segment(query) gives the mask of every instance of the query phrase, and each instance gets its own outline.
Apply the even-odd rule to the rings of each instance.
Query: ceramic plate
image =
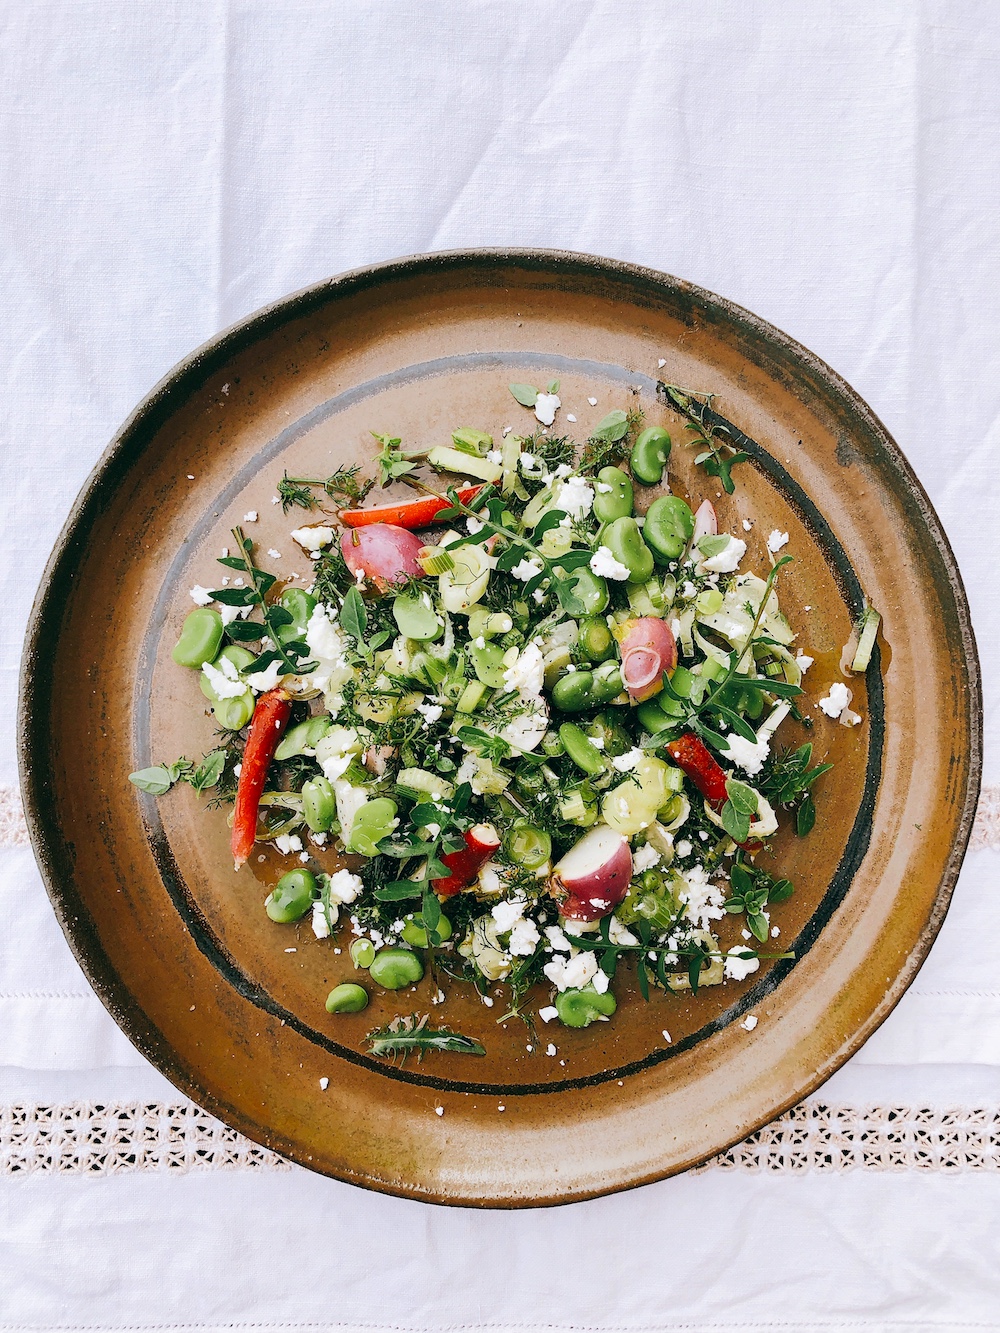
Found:
[[[376,1189],[436,1202],[510,1207],[565,1202],[641,1184],[683,1170],[739,1140],[814,1089],[854,1052],[894,1007],[925,956],[945,912],[969,833],[979,781],[981,711],[976,657],[964,592],[940,524],[905,459],[865,404],[816,357],[748,312],[665,274],[576,254],[484,251],[423,256],[353,272],[278,302],[208,344],[170,374],[128,420],[79,498],[42,581],[24,653],[21,719],[22,784],[36,853],[59,919],[94,988],[133,1043],[187,1095],[250,1138],[312,1169]],[[367,1055],[364,1035],[399,1009],[400,996],[377,996],[364,1014],[328,1016],[322,1003],[330,987],[354,974],[347,956],[303,926],[274,927],[260,905],[281,870],[271,854],[234,874],[225,811],[208,809],[185,787],[156,802],[128,785],[130,770],[212,748],[212,727],[193,677],[169,659],[194,583],[214,587],[231,526],[255,509],[258,549],[286,552],[278,572],[303,572],[288,556],[292,523],[270,499],[283,472],[317,476],[372,457],[372,430],[402,436],[409,448],[443,441],[456,425],[528,430],[531,416],[510,397],[507,382],[560,380],[564,426],[581,440],[611,407],[636,405],[675,436],[670,483],[688,496],[716,501],[724,530],[752,518],[755,561],[773,527],[790,534],[781,601],[815,665],[807,679],[816,755],[837,764],[817,789],[819,821],[809,838],[779,837],[772,861],[797,887],[780,912],[783,944],[795,953],[743,983],[647,1002],[621,981],[614,1023],[541,1034],[558,1056],[533,1049],[525,1029],[452,986],[442,1017],[486,1046],[486,1057],[437,1054],[399,1069]],[[716,409],[747,437],[734,496],[722,498],[682,444],[684,423],[657,394],[657,379],[717,393]],[[883,636],[866,676],[853,682],[862,725],[852,730],[826,720],[814,704],[838,675],[838,658],[865,596],[883,613]],[[428,1013],[430,982],[404,1003]]]

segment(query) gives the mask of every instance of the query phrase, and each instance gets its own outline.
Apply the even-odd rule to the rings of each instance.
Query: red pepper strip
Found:
[[[434,891],[440,898],[453,896],[472,883],[482,867],[500,847],[500,839],[491,825],[480,824],[471,828],[464,834],[465,848],[444,855],[439,859],[453,872],[449,877],[433,880]]]
[[[377,523],[386,523],[408,529],[419,529],[430,525],[440,511],[450,507],[450,501],[432,496],[393,505],[386,505],[368,509],[342,511],[339,516],[344,525],[355,528]],[[457,491],[459,499],[464,505],[483,488],[480,484]]]
[[[259,805],[270,763],[291,715],[292,702],[285,690],[279,687],[262,694],[257,700],[243,757],[235,803],[231,845],[237,871],[247,859],[255,844]]]
[[[684,733],[676,740],[667,743],[665,747],[692,782],[718,814],[728,798],[725,773],[700,739],[692,733]],[[761,850],[763,843],[757,839],[750,839],[739,845],[748,852],[755,853]]]
[[[673,741],[668,742],[665,747],[679,766],[691,780],[718,814],[728,798],[725,773],[704,744],[695,734],[688,732]]]

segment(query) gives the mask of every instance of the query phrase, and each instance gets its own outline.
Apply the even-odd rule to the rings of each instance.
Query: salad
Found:
[[[670,435],[632,410],[609,413],[582,447],[554,429],[559,385],[509,387],[534,417],[531,433],[456,428],[449,445],[408,453],[394,436],[377,436],[376,479],[409,482],[414,498],[367,508],[363,502],[375,482],[349,467],[325,479],[284,477],[275,501],[308,517],[289,534],[313,564],[305,586],[279,582],[242,526],[234,529],[217,589],[197,588],[172,659],[196,673],[218,727],[217,744],[197,763],[184,759],[131,774],[133,784],[158,796],[180,781],[231,809],[232,851],[237,870],[268,842],[289,861],[262,906],[276,926],[305,920],[318,938],[347,944],[353,971],[326,999],[329,1013],[359,1012],[374,987],[401,992],[429,975],[435,1004],[453,983],[474,986],[488,1007],[502,996],[503,1014],[580,1028],[613,1018],[622,985],[635,985],[645,999],[743,980],[782,952],[778,910],[794,887],[756,862],[784,818],[806,837],[816,820],[813,786],[831,764],[813,764],[811,743],[782,743],[788,721],[811,725],[797,707],[810,664],[778,600],[787,534],[772,532],[759,559],[748,555],[748,533],[721,532],[711,500],[691,504],[669,488]],[[733,466],[745,459],[710,422],[710,399],[664,386],[687,416],[702,473],[731,492]],[[368,1040],[377,1054],[433,1049],[482,1054],[479,1042],[402,1013]],[[845,669],[864,671],[878,630],[878,614],[869,609],[858,628]],[[848,686],[836,683],[818,707],[847,726],[858,723]],[[718,925],[738,917],[740,943],[723,948]]]

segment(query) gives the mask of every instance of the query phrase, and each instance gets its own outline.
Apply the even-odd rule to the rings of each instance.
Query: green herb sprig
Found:
[[[288,477],[287,470],[276,488],[285,514],[293,505],[308,510],[318,507],[319,502],[313,491],[319,489],[332,498],[353,504],[361,504],[375,483],[372,478],[359,478],[360,468],[356,465],[350,467],[338,469],[326,479],[298,477]]]
[[[257,608],[262,614],[262,622],[233,620],[227,628],[230,637],[239,642],[255,642],[267,634],[272,646],[264,650],[245,670],[245,674],[254,674],[263,671],[274,662],[280,662],[284,674],[303,674],[315,669],[318,662],[305,660],[309,650],[305,640],[282,641],[281,631],[295,619],[281,604],[268,603],[265,598],[276,582],[275,576],[256,567],[252,556],[253,542],[237,526],[232,534],[242,555],[220,557],[218,563],[247,575],[250,581],[249,586],[220,588],[211,592],[211,597],[222,605]]]
[[[430,1028],[428,1015],[419,1018],[414,1014],[407,1017],[396,1016],[386,1027],[369,1032],[365,1038],[372,1054],[391,1059],[399,1055],[402,1064],[408,1055],[415,1052],[419,1062],[429,1050],[481,1056],[486,1054],[485,1047],[477,1041],[445,1027],[439,1028]]]
[[[794,751],[787,749],[772,757],[769,772],[760,785],[761,792],[773,803],[796,811],[796,834],[801,837],[807,836],[815,824],[816,810],[811,788],[818,778],[834,766],[830,763],[821,764],[809,769],[813,748],[811,743],[806,743]]]
[[[693,434],[686,443],[702,450],[694,460],[709,475],[717,477],[727,494],[733,494],[735,487],[730,473],[733,467],[748,460],[749,455],[732,444],[730,428],[720,423],[708,423],[705,418],[716,395],[684,389],[679,386],[660,382],[657,387],[658,391],[672,406],[690,418],[685,428]]]
[[[207,754],[200,765],[196,765],[183,757],[169,765],[160,765],[140,770],[129,774],[129,781],[139,789],[153,795],[163,795],[178,783],[187,783],[200,795],[218,784],[226,764],[227,754],[226,749],[218,749]]]
[[[764,870],[742,860],[739,853],[730,868],[732,894],[724,904],[725,910],[731,914],[746,913],[748,928],[757,940],[763,943],[769,939],[769,921],[763,910],[768,906],[787,900],[793,893],[792,883],[786,879],[775,880]]]

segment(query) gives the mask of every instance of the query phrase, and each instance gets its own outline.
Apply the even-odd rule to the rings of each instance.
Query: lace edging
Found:
[[[81,1103],[57,1106],[0,1106],[0,1176],[19,1176],[33,1173],[98,1176],[144,1171],[174,1174],[212,1170],[288,1171],[293,1167],[281,1157],[258,1146],[189,1103]],[[1000,1170],[1000,1107],[937,1109],[905,1106],[831,1107],[820,1101],[806,1101],[698,1169],[699,1173],[712,1170],[776,1173],[871,1171],[933,1171],[953,1173]]]

